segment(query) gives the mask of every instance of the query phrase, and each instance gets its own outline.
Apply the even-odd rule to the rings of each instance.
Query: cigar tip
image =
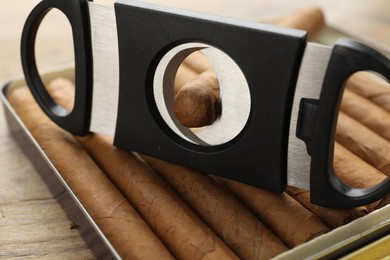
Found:
[[[202,87],[193,86],[189,88],[184,88],[177,93],[174,100],[174,112],[176,116],[182,125],[188,127],[201,127],[205,126],[210,125],[216,120],[219,115],[220,105],[219,100],[214,97],[210,92]]]

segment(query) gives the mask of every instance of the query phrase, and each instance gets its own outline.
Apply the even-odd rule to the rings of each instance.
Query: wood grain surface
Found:
[[[55,200],[27,158],[23,154],[21,149],[11,137],[1,107],[0,118],[0,258],[32,258],[37,257],[45,259],[88,259],[95,258],[81,238],[77,230],[72,228],[72,223]],[[278,16],[308,4],[316,4],[322,7],[330,24],[336,25],[363,36],[368,39],[377,41],[386,48],[390,48],[390,2],[386,0],[367,1],[363,0],[329,1],[311,0],[280,0],[272,1],[260,0],[234,1],[212,0],[208,1],[172,0],[154,0],[153,2],[217,14],[251,20],[258,20]],[[28,13],[39,1],[35,0],[15,0],[13,1],[0,1],[0,82],[4,82],[22,74],[19,53],[19,44],[22,27]],[[37,54],[40,68],[46,70],[73,62],[73,54],[70,27],[59,12],[50,14],[50,21],[46,21],[39,33]],[[96,2],[114,2],[110,0],[100,0]]]

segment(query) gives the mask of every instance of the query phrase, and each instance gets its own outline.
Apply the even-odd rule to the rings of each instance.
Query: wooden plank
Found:
[[[62,209],[58,204],[54,198],[48,199],[25,201],[16,203],[0,204],[0,238],[0,257],[21,257],[25,256],[34,257],[60,258],[79,259],[94,258],[91,252],[79,235],[77,228],[67,217]]]

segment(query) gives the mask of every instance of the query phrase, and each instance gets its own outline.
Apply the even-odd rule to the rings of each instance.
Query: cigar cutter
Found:
[[[93,132],[112,136],[116,147],[153,156],[203,171],[260,187],[280,194],[288,184],[311,190],[311,202],[323,206],[345,208],[366,204],[377,200],[390,192],[390,180],[386,179],[375,186],[365,189],[349,187],[338,179],[334,172],[333,165],[334,133],[345,80],[356,71],[373,71],[390,80],[390,61],[382,54],[360,43],[342,38],[332,47],[306,42],[306,32],[193,12],[130,0],[119,0],[112,6],[105,6],[84,0],[43,0],[30,13],[23,30],[21,48],[22,64],[26,80],[35,98],[45,113],[57,124],[75,135],[83,135]],[[56,103],[47,92],[38,72],[34,52],[36,33],[45,15],[51,8],[57,8],[65,14],[72,26],[75,58],[75,103],[72,111],[68,111]],[[200,51],[208,58],[218,77],[221,92],[222,110],[220,118],[210,126],[195,130],[183,127],[173,114],[173,82],[178,68],[184,58],[194,51]]]

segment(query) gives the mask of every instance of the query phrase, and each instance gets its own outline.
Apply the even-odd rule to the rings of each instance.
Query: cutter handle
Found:
[[[63,128],[72,133],[78,135],[84,135],[89,132],[89,128],[91,112],[92,94],[92,53],[88,5],[88,1],[84,0],[42,0],[32,11],[29,15],[25,23],[22,34],[21,47],[21,53],[22,65],[26,81],[35,99],[45,113],[56,123]],[[46,14],[54,7],[64,13],[69,21],[72,29],[76,72],[75,79],[76,89],[74,107],[70,112],[56,103],[48,93],[38,73],[35,56],[35,45],[36,35],[39,27]]]
[[[333,49],[324,80],[319,102],[311,149],[312,154],[310,183],[311,197],[311,201],[316,204],[329,207],[344,208],[348,208],[368,204],[380,199],[390,192],[390,177],[380,183],[372,187],[364,189],[354,188],[349,187],[343,183],[336,177],[333,167],[334,140],[339,108],[344,90],[346,80],[354,73],[360,71],[372,71],[380,74],[390,81],[390,60],[380,53],[364,45],[351,40],[344,39],[340,39]]]

